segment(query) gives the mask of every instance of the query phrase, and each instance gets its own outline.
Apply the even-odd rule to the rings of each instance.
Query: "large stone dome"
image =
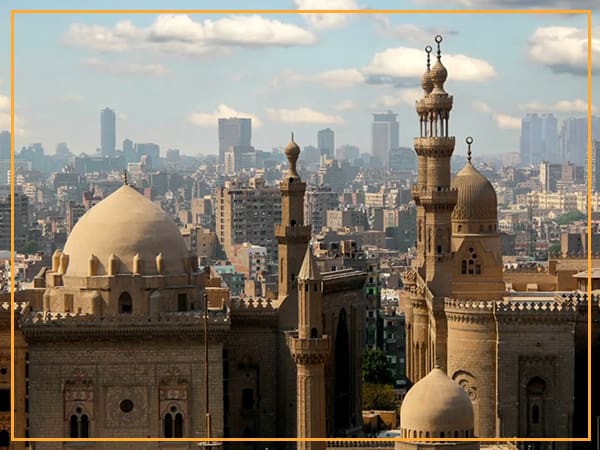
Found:
[[[497,222],[497,196],[494,188],[487,178],[480,173],[469,161],[462,170],[460,170],[452,180],[452,187],[456,188],[458,192],[457,202],[452,214],[452,222]]]
[[[448,437],[473,437],[474,415],[472,403],[466,393],[457,383],[452,380],[439,368],[434,368],[430,373],[415,384],[408,392],[402,404],[400,425],[405,437]]]
[[[95,275],[108,275],[111,258],[118,260],[116,273],[139,273],[143,275],[151,275],[160,274],[185,274],[187,250],[184,240],[177,227],[162,209],[147,199],[130,186],[124,185],[92,208],[79,219],[68,238],[63,252],[68,258],[68,264],[65,272],[66,276],[89,276],[90,261],[95,259]],[[134,271],[134,258],[138,260],[137,271]]]

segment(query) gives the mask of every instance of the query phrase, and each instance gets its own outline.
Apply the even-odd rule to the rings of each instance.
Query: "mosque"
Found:
[[[218,275],[192,258],[179,231],[163,211],[126,184],[87,212],[74,227],[63,250],[53,254],[52,264],[36,277],[33,288],[18,295],[15,343],[15,432],[17,436],[71,438],[77,442],[35,444],[35,448],[147,448],[190,449],[194,444],[160,439],[193,437],[358,437],[361,427],[361,367],[364,338],[365,302],[363,288],[368,274],[351,269],[320,273],[309,245],[311,227],[303,222],[305,184],[296,170],[300,149],[293,139],[285,149],[289,169],[280,184],[283,222],[275,227],[279,259],[278,298],[245,297],[229,299]],[[576,382],[581,384],[586,370],[578,361],[586,341],[585,295],[537,295],[507,290],[503,274],[501,247],[497,226],[497,201],[493,185],[471,164],[472,139],[468,139],[468,164],[451,180],[450,163],[456,140],[448,134],[453,98],[443,88],[448,74],[442,63],[438,38],[437,60],[431,69],[427,47],[427,70],[422,78],[423,98],[416,103],[421,135],[414,140],[419,166],[413,197],[417,206],[417,255],[414,267],[402,276],[411,301],[407,307],[407,368],[412,384],[401,409],[401,435],[418,441],[396,443],[397,449],[432,448],[427,438],[518,437],[571,437],[578,418]],[[147,437],[156,441],[142,444],[94,442],[93,437]],[[479,449],[477,442],[435,443],[436,449]],[[298,442],[298,449],[324,449],[326,442]],[[0,371],[0,383],[6,388],[6,372]],[[5,351],[7,335],[3,331],[1,344]],[[6,326],[6,307],[0,316]]]

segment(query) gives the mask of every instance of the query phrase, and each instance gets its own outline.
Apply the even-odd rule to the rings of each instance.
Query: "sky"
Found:
[[[370,14],[271,14],[251,12],[242,14],[187,13],[141,14],[17,14],[15,21],[15,148],[39,142],[52,154],[58,142],[66,142],[73,153],[93,153],[100,144],[100,110],[108,106],[117,112],[117,148],[126,137],[136,142],[156,142],[164,153],[171,147],[189,155],[218,153],[217,117],[252,117],[254,148],[266,150],[287,145],[292,131],[299,146],[316,145],[318,129],[333,128],[336,146],[350,144],[370,153],[372,113],[390,110],[398,114],[401,146],[410,146],[419,129],[414,103],[422,94],[419,80],[426,67],[425,46],[434,44],[435,35],[442,35],[442,61],[449,72],[445,90],[455,97],[450,120],[450,133],[458,138],[455,154],[465,151],[464,137],[474,136],[473,153],[487,155],[518,151],[521,117],[528,112],[553,113],[560,119],[585,116],[587,109],[587,16],[563,14],[491,14],[377,13],[377,9],[552,8],[573,8],[574,3],[560,0],[435,0],[383,1],[373,0],[205,1],[147,1],[3,0],[0,5],[0,130],[10,128],[10,9],[17,9],[214,9],[368,9]],[[600,66],[600,27],[593,27],[594,70]],[[600,0],[576,2],[578,8],[600,9]]]

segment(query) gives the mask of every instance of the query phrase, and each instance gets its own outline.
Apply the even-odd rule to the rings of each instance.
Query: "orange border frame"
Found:
[[[591,123],[592,111],[592,11],[584,9],[525,10],[513,9],[492,9],[488,10],[474,9],[455,10],[439,9],[432,10],[416,9],[340,10],[277,10],[267,9],[235,10],[227,9],[139,10],[65,9],[25,10],[13,9],[11,13],[10,46],[11,84],[10,96],[11,167],[11,274],[11,411],[15,410],[14,383],[14,302],[15,265],[14,240],[14,189],[15,185],[14,166],[15,161],[14,146],[14,110],[15,90],[14,37],[15,25],[14,20],[16,14],[183,14],[290,14],[308,13],[317,14],[323,13],[340,14],[526,14],[587,14],[587,96],[588,106],[587,110],[588,126],[587,140],[588,164],[587,214],[588,248],[587,262],[588,272],[588,283],[587,296],[591,300],[591,274],[592,268],[591,251],[591,211],[592,133]],[[588,357],[588,434],[585,438],[511,438],[507,437],[493,438],[341,438],[178,438],[99,438],[91,439],[69,438],[20,438],[14,436],[14,415],[11,414],[11,441],[18,442],[199,442],[215,441],[228,442],[235,441],[250,442],[292,442],[307,441],[311,442],[348,441],[438,442],[590,442],[592,431],[591,402],[591,321],[592,302],[588,301],[588,321],[587,325],[588,339],[587,353]]]

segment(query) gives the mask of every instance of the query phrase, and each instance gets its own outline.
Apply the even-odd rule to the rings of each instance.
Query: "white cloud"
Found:
[[[491,114],[493,111],[491,107],[487,104],[485,102],[479,101],[473,101],[472,104],[473,107],[476,111],[488,114]]]
[[[492,116],[499,128],[504,129],[521,129],[521,120],[520,118],[501,113],[496,113],[492,115]]]
[[[130,62],[126,63],[116,62],[109,62],[96,58],[89,58],[84,61],[84,65],[88,67],[94,68],[104,72],[107,72],[119,75],[147,75],[160,77],[166,75],[168,71],[162,64],[156,63],[146,63]]]
[[[11,123],[10,108],[10,97],[0,94],[0,130],[10,130]],[[15,113],[14,120],[15,118],[15,135],[21,136],[26,134],[24,127],[24,121],[20,116]]]
[[[355,0],[295,0],[294,2],[297,8],[301,10],[355,10],[360,8]],[[326,29],[339,27],[346,24],[349,20],[349,15],[341,13],[311,13],[302,15],[315,29]]]
[[[340,124],[344,122],[342,118],[317,111],[307,107],[301,107],[296,109],[286,109],[266,108],[269,119],[275,122],[290,124]]]
[[[578,75],[587,75],[588,35],[587,30],[574,27],[551,26],[538,28],[530,38],[527,51],[528,55],[532,61],[545,66],[558,73],[570,73]],[[592,29],[592,54],[593,68],[600,69],[600,26]]]
[[[400,47],[396,48],[389,48],[375,54],[370,64],[364,68],[363,73],[368,75],[392,79],[397,78],[412,78],[419,77],[424,73],[426,66],[426,55],[424,50],[413,48]],[[442,61],[447,70],[451,79],[457,81],[486,81],[496,76],[496,72],[492,65],[487,61],[460,54],[455,55],[449,54],[442,54]],[[435,57],[431,63],[435,63]]]
[[[399,39],[405,39],[411,42],[421,43],[428,42],[433,42],[433,38],[438,34],[443,36],[454,35],[458,34],[456,30],[444,28],[423,27],[413,24],[392,24],[389,16],[380,14],[376,14],[374,17],[380,31],[387,36]]]
[[[504,129],[521,129],[521,119],[517,117],[496,111],[489,105],[485,102],[476,100],[472,102],[472,107],[477,111],[489,115],[494,121],[499,128]]]
[[[377,109],[378,108],[388,108],[399,105],[406,105],[415,106],[416,101],[423,97],[423,90],[420,88],[406,88],[404,89],[400,89],[389,95],[384,95],[380,97],[378,103],[372,106]]]
[[[334,110],[335,109],[339,111],[349,111],[357,108],[357,106],[352,100],[348,99],[340,102],[334,106]]]
[[[518,107],[521,110],[542,112],[540,111],[569,113],[587,113],[588,107],[587,101],[580,99],[575,99],[573,100],[562,100],[558,101],[553,104],[548,104],[541,102],[535,101],[519,104]],[[596,106],[592,105],[592,112],[596,112],[597,110]]]
[[[295,84],[308,83],[314,83],[321,84],[330,88],[344,88],[354,86],[365,82],[365,78],[359,70],[351,68],[349,69],[337,69],[315,74],[299,74],[289,70],[285,70],[275,77],[271,82],[271,87],[276,88],[290,86]]]
[[[187,121],[195,125],[201,126],[216,127],[218,123],[218,118],[226,118],[235,117],[252,118],[252,127],[260,127],[263,123],[256,115],[238,111],[224,104],[219,104],[216,110],[208,113],[204,112],[193,112],[187,115]]]
[[[197,22],[187,15],[159,15],[152,25],[145,28],[138,28],[129,21],[119,22],[113,27],[75,23],[70,25],[67,32],[62,38],[65,45],[88,48],[104,52],[123,52],[137,50],[147,50],[195,56],[226,51],[228,47],[243,46],[287,46],[312,45],[318,40],[315,34],[296,25],[290,24],[256,15],[236,15],[215,20],[209,19]]]

